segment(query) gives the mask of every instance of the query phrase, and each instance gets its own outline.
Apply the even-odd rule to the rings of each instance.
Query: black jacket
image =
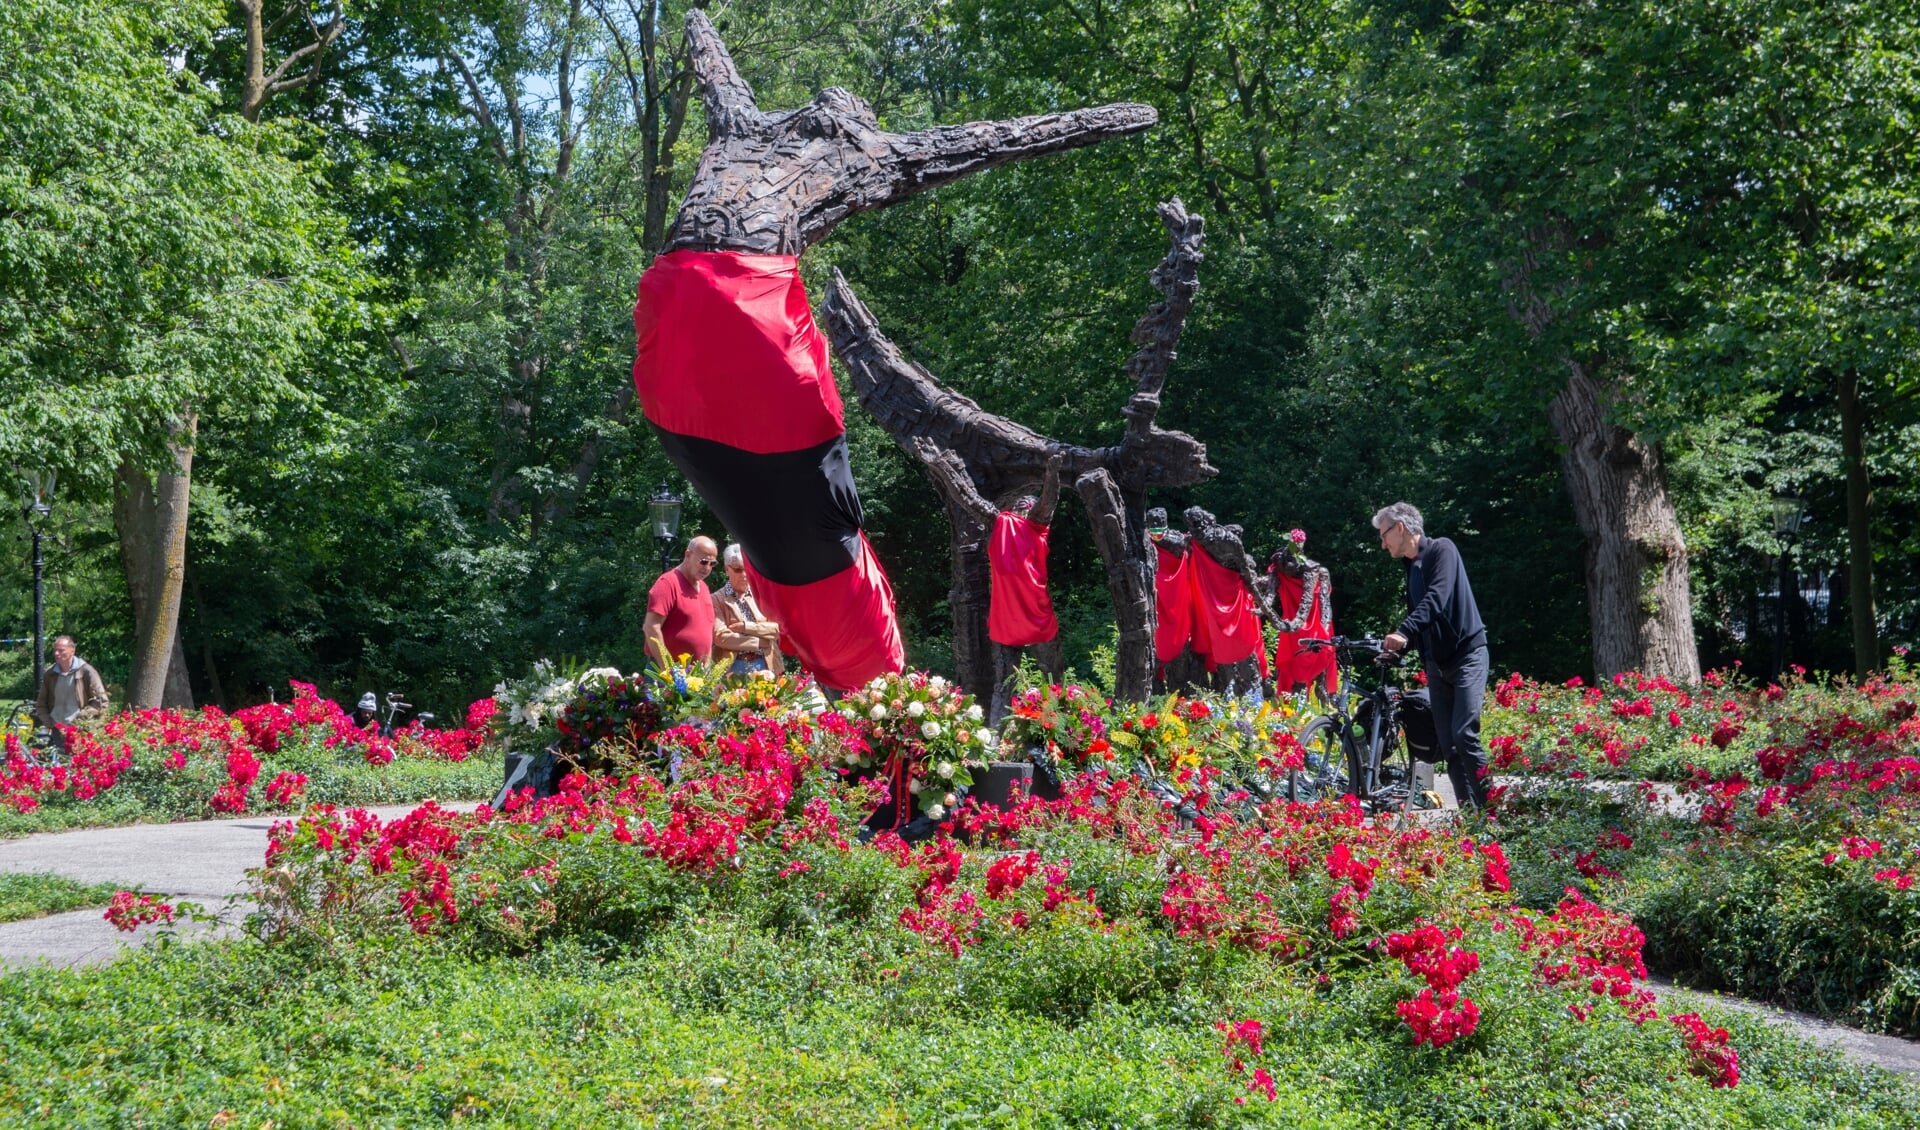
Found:
[[[1416,557],[1408,563],[1408,602],[1410,611],[1397,631],[1418,645],[1427,664],[1446,668],[1468,652],[1486,642],[1485,629],[1457,548],[1449,538],[1423,536]]]

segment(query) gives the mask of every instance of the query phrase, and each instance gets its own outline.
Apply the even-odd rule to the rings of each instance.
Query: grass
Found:
[[[1235,1014],[1267,1021],[1266,1067],[1280,1090],[1272,1104],[1227,1073],[1212,1022],[1223,1006],[1198,998],[1104,1007],[1076,1020],[982,1008],[914,1009],[869,978],[846,977],[858,955],[796,952],[732,978],[718,998],[686,972],[752,940],[712,923],[652,952],[612,960],[570,943],[522,959],[467,960],[418,946],[333,952],[270,950],[250,941],[165,946],[89,972],[24,971],[0,978],[0,1125],[45,1126],[565,1126],[954,1126],[1641,1127],[1848,1127],[1901,1130],[1920,1124],[1920,1094],[1893,1075],[1850,1066],[1736,1012],[1709,1015],[1734,1031],[1745,1075],[1741,1087],[1721,1092],[1633,1049],[1647,1042],[1623,1022],[1574,1025],[1520,1011],[1490,1023],[1470,1050],[1413,1049],[1399,1028],[1368,1019],[1378,1002],[1280,977],[1236,986]]]
[[[0,873],[0,923],[21,921],[80,909],[105,907],[116,890],[124,889],[124,885],[83,883],[50,873]]]

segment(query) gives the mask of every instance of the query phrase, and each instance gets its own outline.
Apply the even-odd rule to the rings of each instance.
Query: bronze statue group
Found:
[[[862,529],[864,517],[848,459],[843,408],[829,364],[829,341],[867,411],[928,474],[952,526],[954,657],[959,684],[1003,710],[1023,648],[1057,679],[1062,672],[1057,620],[1047,590],[1047,548],[1063,480],[1079,495],[1104,565],[1118,630],[1114,696],[1141,702],[1156,688],[1204,687],[1240,694],[1269,686],[1285,690],[1338,680],[1329,655],[1301,650],[1299,639],[1332,635],[1328,573],[1305,555],[1298,531],[1257,571],[1238,528],[1190,507],[1179,531],[1146,505],[1149,491],[1189,487],[1217,474],[1198,439],[1156,426],[1162,393],[1197,286],[1204,224],[1175,198],[1159,206],[1171,247],[1149,278],[1161,297],[1133,327],[1127,373],[1135,380],[1118,442],[1096,448],[1060,441],[988,412],[905,357],[836,270],[817,324],[799,274],[798,257],[842,220],[995,166],[1134,134],[1157,123],[1153,107],[1127,103],[897,134],[883,130],[869,105],[844,89],[828,88],[798,110],[764,112],[702,10],[685,16],[710,137],[662,253],[639,280],[634,378],[641,407],[666,453],[738,542],[757,609],[824,687],[848,690],[904,666],[904,648],[887,577]],[[1282,638],[1273,654],[1263,644],[1263,618]]]

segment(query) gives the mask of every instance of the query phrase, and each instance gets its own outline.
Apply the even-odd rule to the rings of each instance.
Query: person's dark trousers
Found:
[[[1480,775],[1488,760],[1479,732],[1489,669],[1488,650],[1483,644],[1458,657],[1447,668],[1428,664],[1426,671],[1437,738],[1458,803],[1463,808],[1484,809],[1487,785]]]

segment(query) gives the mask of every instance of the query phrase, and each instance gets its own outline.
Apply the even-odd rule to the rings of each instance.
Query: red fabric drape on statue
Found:
[[[848,460],[841,401],[828,364],[828,346],[813,319],[794,256],[678,250],[658,257],[641,278],[634,317],[638,343],[633,376],[643,410],[667,454],[743,549],[762,611],[781,624],[781,639],[829,688],[850,689],[904,666],[904,650],[887,579],[862,531],[863,514]]]
[[[1220,564],[1197,543],[1192,546],[1189,565],[1197,609],[1193,633],[1195,651],[1206,656],[1208,670],[1256,656],[1263,679],[1267,673],[1267,664],[1255,602],[1239,573]]]
[[[1014,648],[1053,640],[1058,635],[1058,624],[1048,591],[1048,527],[1011,512],[1001,512],[997,517],[988,550],[991,590],[988,623],[990,640]]]
[[[1339,687],[1338,666],[1333,648],[1326,648],[1315,651],[1300,651],[1299,641],[1303,639],[1330,639],[1333,634],[1329,590],[1323,586],[1299,633],[1279,632],[1273,667],[1277,690],[1287,692],[1307,685],[1324,673],[1328,691],[1337,691]],[[1305,581],[1273,568],[1270,572],[1275,581],[1275,611],[1285,620],[1300,618],[1298,610],[1305,591]]]
[[[1178,657],[1192,639],[1194,626],[1194,592],[1189,570],[1188,555],[1174,552],[1157,543],[1155,585],[1157,616],[1155,638],[1156,663],[1165,664]]]

